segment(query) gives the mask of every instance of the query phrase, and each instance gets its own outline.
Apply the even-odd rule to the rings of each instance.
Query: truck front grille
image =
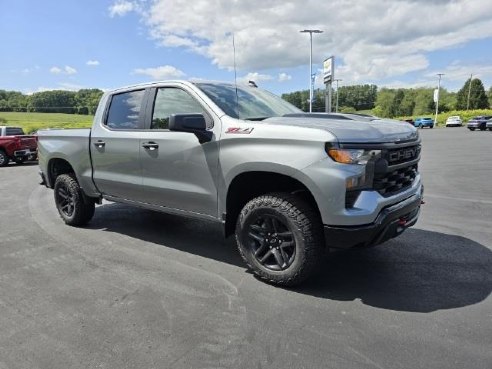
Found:
[[[398,169],[381,174],[375,173],[373,185],[375,190],[385,197],[390,196],[411,186],[416,177],[418,170],[418,164],[413,165],[409,166]]]

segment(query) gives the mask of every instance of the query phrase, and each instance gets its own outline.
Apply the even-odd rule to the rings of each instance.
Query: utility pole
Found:
[[[467,102],[467,109],[466,109],[468,112],[469,108],[470,96],[471,92],[472,78],[472,73],[470,76],[470,80],[468,93]]]
[[[312,62],[312,37],[313,33],[323,33],[323,31],[316,29],[308,29],[300,31],[300,33],[309,33],[310,35],[310,64],[309,85],[309,90],[310,94],[309,101],[309,112],[312,113],[313,92],[313,87],[314,83],[313,83]]]
[[[338,113],[339,103],[339,97],[338,82],[343,80],[341,79],[335,79],[337,92],[336,99],[336,113]]]
[[[440,91],[440,87],[441,77],[445,74],[441,73],[439,73],[437,74],[438,78],[438,86],[437,91],[436,108],[434,124],[437,125],[438,110],[439,104]]]

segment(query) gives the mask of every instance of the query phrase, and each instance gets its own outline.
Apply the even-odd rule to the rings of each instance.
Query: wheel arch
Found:
[[[46,180],[47,180],[48,187],[53,188],[57,177],[62,174],[72,174],[76,175],[75,171],[73,167],[66,159],[58,158],[53,158],[49,160],[47,167],[47,176]]]
[[[227,193],[225,197],[225,233],[226,237],[234,233],[237,218],[241,210],[247,202],[256,197],[273,192],[281,192],[296,193],[311,205],[315,212],[320,216],[320,212],[314,196],[307,186],[299,180],[289,175],[270,171],[248,171],[237,174],[229,184]]]

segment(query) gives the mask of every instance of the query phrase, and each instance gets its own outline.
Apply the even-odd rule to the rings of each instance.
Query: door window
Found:
[[[140,121],[139,117],[145,90],[137,90],[139,91],[134,91],[113,95],[110,106],[106,122],[106,124],[109,128],[114,129],[131,130],[140,128]]]
[[[205,115],[205,112],[201,105],[190,95],[184,90],[177,88],[159,88],[157,91],[153,112],[151,128],[154,129],[169,129],[169,117],[173,114],[189,114],[200,113]]]

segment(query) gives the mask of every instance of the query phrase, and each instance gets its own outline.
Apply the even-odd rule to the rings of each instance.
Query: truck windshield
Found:
[[[302,111],[279,97],[267,91],[255,87],[243,86],[237,86],[237,97],[236,94],[236,86],[229,84],[203,83],[195,83],[215,104],[231,117],[246,120],[261,120],[272,117],[276,117],[294,113],[302,113]]]

